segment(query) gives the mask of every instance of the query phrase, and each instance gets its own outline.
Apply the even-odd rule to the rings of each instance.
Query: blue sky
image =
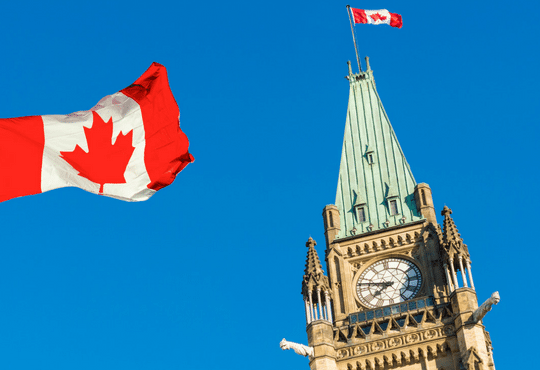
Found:
[[[0,26],[2,83],[0,117],[69,113],[90,108],[102,98],[131,84],[154,60],[168,67],[171,88],[181,109],[181,127],[188,136],[195,159],[172,184],[144,203],[127,203],[68,188],[0,203],[0,366],[4,369],[253,369],[308,369],[308,360],[279,348],[281,338],[306,343],[305,320],[300,290],[309,235],[318,241],[319,256],[324,256],[322,208],[334,202],[348,96],[346,60],[355,60],[345,3],[323,1],[262,3],[211,0],[196,3],[179,1],[49,2],[4,2]],[[369,55],[380,95],[416,179],[431,186],[438,215],[445,204],[449,206],[472,257],[474,282],[481,302],[498,289],[502,301],[483,320],[493,341],[497,368],[530,368],[528,357],[514,355],[535,350],[533,338],[525,328],[528,310],[538,303],[536,286],[539,255],[536,240],[538,201],[538,44],[539,26],[532,15],[540,12],[538,2],[513,1],[404,2],[387,0],[350,3],[354,8],[385,9],[402,14],[404,25],[400,30],[385,26],[357,26],[360,56]]]

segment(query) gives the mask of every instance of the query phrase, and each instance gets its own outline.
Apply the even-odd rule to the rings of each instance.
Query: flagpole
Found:
[[[357,61],[359,69],[359,72],[362,72],[362,68],[360,62],[358,53],[357,44],[355,38],[353,25],[351,15],[350,5],[346,5],[349,18],[351,27],[351,31],[355,48],[356,56]]]

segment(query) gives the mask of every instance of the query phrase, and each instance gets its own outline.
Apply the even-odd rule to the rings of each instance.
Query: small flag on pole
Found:
[[[74,186],[90,192],[128,201],[145,201],[158,190],[172,183],[179,172],[194,159],[188,151],[189,141],[179,126],[179,110],[169,86],[165,67],[154,62],[147,71],[130,86],[114,94],[104,97],[92,109],[65,115],[49,115],[0,119],[0,202],[17,197],[40,193],[57,188]]]
[[[350,8],[352,12],[355,23],[372,24],[376,25],[385,24],[389,25],[393,27],[402,28],[402,18],[400,14],[392,13],[385,9],[379,10],[367,10],[352,8]]]

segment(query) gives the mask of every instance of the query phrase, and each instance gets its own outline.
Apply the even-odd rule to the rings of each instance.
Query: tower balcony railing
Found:
[[[349,315],[349,323],[353,324],[391,316],[429,307],[434,307],[434,297],[425,297],[421,298],[379,308],[355,313]]]

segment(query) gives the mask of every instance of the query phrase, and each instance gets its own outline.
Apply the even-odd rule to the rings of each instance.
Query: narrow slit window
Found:
[[[368,153],[367,157],[368,161],[369,164],[373,164],[374,162],[374,157],[372,153]]]
[[[427,205],[426,196],[425,197],[425,192],[422,188],[421,193],[421,194],[423,205]]]
[[[363,207],[357,207],[357,214],[358,222],[365,222],[366,220],[365,208]]]
[[[395,200],[390,200],[390,204],[389,202],[390,208],[390,214],[393,215],[398,215],[399,212],[398,211],[397,201]]]

